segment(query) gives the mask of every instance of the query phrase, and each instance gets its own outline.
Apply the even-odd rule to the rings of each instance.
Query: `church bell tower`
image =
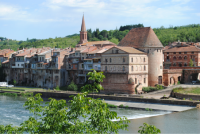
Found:
[[[82,44],[88,42],[87,39],[87,33],[85,24],[84,15],[83,15],[81,28],[80,35],[80,40],[79,44]]]

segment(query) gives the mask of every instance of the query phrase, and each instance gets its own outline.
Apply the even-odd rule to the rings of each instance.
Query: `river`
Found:
[[[189,110],[187,111],[174,113],[163,111],[147,111],[139,110],[125,109],[121,109],[117,108],[119,109],[110,109],[117,112],[119,117],[120,116],[126,116],[130,121],[129,127],[129,131],[120,131],[120,133],[137,133],[138,130],[141,125],[145,122],[149,124],[154,125],[161,130],[162,133],[199,133],[200,131],[200,110],[196,109]],[[24,103],[27,99],[23,97],[18,97],[0,96],[0,120],[1,118],[0,125],[14,124],[12,125],[17,126],[18,126],[24,121],[28,119],[28,117],[32,115],[23,107]]]

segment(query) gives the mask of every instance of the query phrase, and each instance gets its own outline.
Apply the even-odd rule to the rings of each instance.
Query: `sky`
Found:
[[[94,31],[97,27],[100,30],[115,30],[115,29],[125,25],[139,24],[140,23],[147,27],[157,28],[162,26],[166,27],[173,26],[181,26],[191,24],[200,24],[200,9],[199,11],[200,0],[0,0],[0,37],[6,37],[10,39],[22,40],[33,39],[31,38],[43,39],[59,37],[63,37],[80,32],[83,13],[85,18],[86,28],[87,29],[91,28]]]

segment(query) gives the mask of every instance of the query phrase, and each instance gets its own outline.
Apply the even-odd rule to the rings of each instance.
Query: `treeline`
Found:
[[[43,46],[48,47],[65,48],[70,46],[73,47],[80,41],[80,37],[79,34],[72,34],[74,35],[69,35],[65,37],[60,37],[45,39],[28,39],[25,41],[8,40],[6,37],[0,37],[1,41],[0,42],[0,49],[4,49],[9,48],[16,50],[19,48],[28,48],[32,47],[39,48]],[[163,25],[159,28],[155,28],[153,29],[155,33],[158,37],[164,46],[168,45],[170,43],[175,41],[188,42],[200,42],[200,24],[190,24],[192,25],[180,26],[174,26],[176,27],[171,26],[167,28],[166,29]],[[97,28],[96,30],[92,31],[92,29],[88,29],[87,32],[88,37],[88,41],[97,41],[108,40],[116,44],[118,44],[124,37],[132,28],[144,27],[143,24],[137,24],[135,25],[130,25],[122,26],[121,25],[119,29],[112,30],[106,31],[108,30],[103,30],[101,31]]]
[[[180,26],[174,26],[176,27],[171,26],[168,28],[166,28],[162,26],[159,28],[155,28],[153,29],[155,33],[158,37],[164,46],[165,46],[172,42],[176,41],[180,40],[178,41],[185,42],[200,42],[200,24],[190,24],[192,25]]]

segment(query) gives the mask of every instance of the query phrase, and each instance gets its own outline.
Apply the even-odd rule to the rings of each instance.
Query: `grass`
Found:
[[[116,105],[108,104],[106,105],[110,108],[117,108],[117,106]]]
[[[177,93],[188,94],[193,94],[200,95],[200,88],[196,87],[197,88],[185,88],[185,89],[181,87],[179,87],[174,89],[173,88],[173,92]]]
[[[44,89],[41,88],[37,88],[33,87],[29,88],[23,87],[12,87],[8,88],[4,87],[0,87],[0,90],[7,91],[20,92],[34,91],[40,91]]]

